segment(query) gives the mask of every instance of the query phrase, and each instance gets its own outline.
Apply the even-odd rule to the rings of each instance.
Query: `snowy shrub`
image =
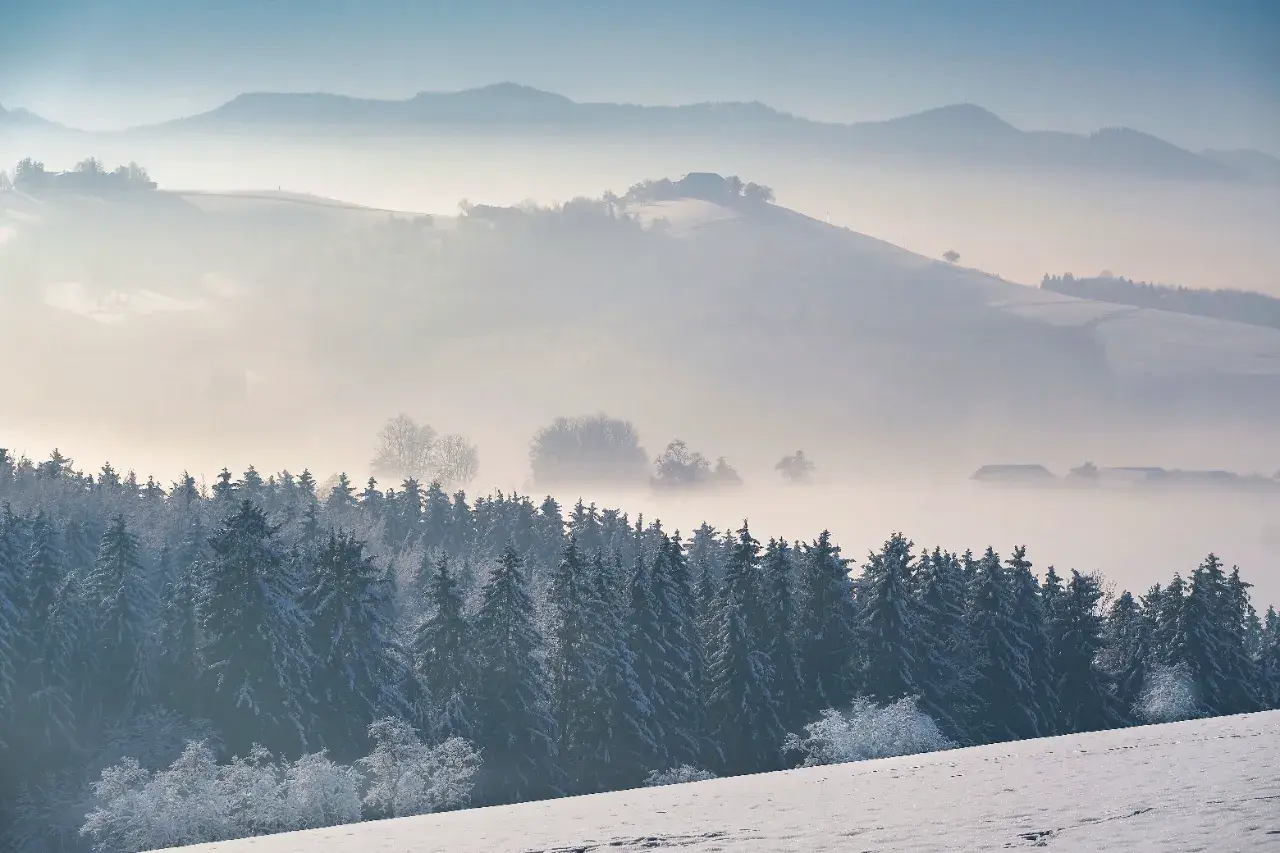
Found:
[[[93,789],[99,805],[87,817],[80,833],[92,838],[96,849],[107,853],[139,851],[234,838],[233,821],[225,793],[219,784],[219,770],[214,753],[205,743],[192,742],[168,769],[154,772],[142,768],[135,759],[129,758],[105,770]]]
[[[369,735],[374,744],[373,753],[358,762],[369,783],[363,802],[373,815],[395,817],[422,814],[461,807],[468,802],[481,758],[468,741],[455,736],[432,748],[423,743],[409,724],[394,718],[384,718],[369,726]]]
[[[905,698],[882,708],[865,699],[857,699],[847,713],[831,709],[823,712],[819,720],[807,726],[803,737],[793,734],[789,736],[785,747],[788,752],[798,752],[804,756],[803,766],[817,766],[951,749],[956,744],[944,737],[932,719],[917,709],[915,698]]]
[[[283,798],[292,829],[310,829],[356,822],[361,819],[361,776],[355,768],[339,765],[333,762],[323,753],[304,756],[287,768],[284,774],[284,787]]]
[[[1149,724],[1181,721],[1201,716],[1194,683],[1184,665],[1171,667],[1161,666],[1153,667],[1145,679],[1142,691],[1134,708],[1135,717]]]
[[[655,770],[650,772],[644,782],[645,786],[652,787],[710,780],[718,777],[709,771],[688,765],[682,765],[675,768],[662,771]]]

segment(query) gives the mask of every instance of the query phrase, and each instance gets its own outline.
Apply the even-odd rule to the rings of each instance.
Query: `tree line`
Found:
[[[118,189],[139,190],[153,190],[158,187],[145,168],[134,162],[110,170],[97,158],[90,157],[78,162],[70,171],[49,171],[43,162],[30,158],[25,158],[15,165],[11,178],[6,172],[0,172],[0,189],[40,190],[53,188],[92,191]]]
[[[1086,299],[1207,317],[1269,328],[1280,328],[1280,299],[1256,292],[1227,289],[1200,289],[1136,281],[1104,273],[1095,277],[1077,277],[1067,273],[1061,276],[1045,275],[1041,285],[1042,289]]]
[[[919,747],[979,744],[1280,706],[1280,616],[1256,612],[1241,574],[1210,555],[1190,571],[1142,593],[1111,595],[1099,575],[1034,569],[1023,546],[1002,555],[920,548],[898,533],[860,562],[847,558],[825,530],[806,543],[759,538],[746,522],[729,532],[704,524],[687,536],[621,510],[499,493],[473,498],[410,479],[385,490],[372,477],[361,490],[343,474],[323,493],[310,473],[222,475],[207,491],[188,475],[167,486],[104,467],[88,476],[58,452],[38,463],[0,451],[0,806],[9,850],[82,849],[81,827],[105,849],[127,849],[119,805],[165,801],[158,793],[178,771],[233,792],[252,766],[282,792],[307,768],[356,790],[347,767],[384,780],[397,742],[429,765],[447,743],[456,759],[440,784],[467,783],[447,803],[498,804],[695,778],[751,773],[885,752],[848,746],[852,721],[878,709],[890,720],[911,716]],[[376,815],[398,796],[370,782]],[[335,814],[353,820],[353,793]]]

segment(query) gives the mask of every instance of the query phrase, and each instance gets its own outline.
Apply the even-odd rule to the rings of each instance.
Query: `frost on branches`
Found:
[[[429,747],[419,740],[411,726],[399,719],[385,718],[369,726],[369,734],[374,743],[373,752],[358,763],[366,775],[368,786],[363,802],[372,817],[401,817],[459,808],[467,802],[481,760],[470,743],[458,737],[453,737],[434,747]]]
[[[917,709],[915,698],[906,698],[882,707],[860,697],[846,713],[832,709],[824,710],[819,720],[806,726],[803,737],[793,734],[789,736],[786,749],[803,755],[803,766],[826,765],[936,751],[954,748],[956,744],[944,737],[932,719]]]
[[[709,771],[689,765],[682,765],[677,767],[663,771],[654,770],[649,773],[644,782],[645,787],[653,787],[671,785],[711,780],[719,777]]]
[[[94,789],[97,804],[80,831],[103,853],[125,853],[352,823],[367,817],[403,816],[460,807],[467,801],[480,759],[469,743],[456,737],[430,748],[418,740],[411,727],[399,720],[383,719],[369,727],[375,750],[355,767],[336,764],[323,753],[305,755],[293,762],[277,761],[261,746],[225,765],[218,765],[214,751],[204,742],[192,741],[168,769],[151,772],[130,757],[104,770]]]
[[[1201,716],[1200,709],[1194,682],[1183,665],[1154,667],[1148,674],[1141,694],[1134,708],[1135,717],[1146,723],[1155,724],[1181,721]]]

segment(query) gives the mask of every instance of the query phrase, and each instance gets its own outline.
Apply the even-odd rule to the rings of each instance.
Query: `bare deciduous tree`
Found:
[[[429,480],[433,465],[432,451],[437,439],[436,431],[428,425],[420,425],[405,414],[400,414],[387,422],[379,433],[376,454],[370,465],[377,476],[397,478],[413,478],[423,481]]]

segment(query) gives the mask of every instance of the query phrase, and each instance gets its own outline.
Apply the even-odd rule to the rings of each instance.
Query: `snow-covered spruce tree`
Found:
[[[590,619],[604,604],[595,600],[586,564],[575,539],[571,538],[552,576],[550,593],[551,625],[549,667],[551,704],[557,727],[559,764],[565,775],[567,792],[586,793],[602,790],[608,768],[598,761],[598,754],[608,734],[603,672],[606,650],[596,644],[604,638],[591,629]]]
[[[1152,654],[1149,623],[1139,604],[1130,592],[1124,591],[1112,602],[1104,622],[1102,639],[1104,644],[1099,652],[1098,664],[1105,672],[1114,692],[1115,705],[1126,723],[1137,722],[1132,712],[1139,699],[1147,674]]]
[[[42,511],[29,525],[27,536],[27,553],[23,571],[18,638],[16,694],[14,735],[9,738],[15,768],[36,766],[36,755],[45,755],[46,759],[69,748],[75,740],[76,726],[73,711],[72,692],[77,686],[72,676],[71,656],[76,641],[74,621],[68,621],[67,611],[77,603],[70,600],[75,593],[63,568],[63,559],[52,524]]]
[[[720,752],[719,767],[725,776],[779,769],[786,734],[778,718],[776,704],[770,690],[771,677],[766,656],[749,627],[748,614],[758,569],[760,547],[745,525],[738,531],[738,543],[728,562],[714,630],[716,648],[708,667],[709,718],[712,728],[712,737]]]
[[[0,732],[12,732],[13,704],[17,697],[18,661],[21,639],[19,634],[21,614],[21,597],[24,593],[15,523],[10,508],[6,506],[0,516]],[[9,460],[4,450],[0,450],[0,478],[7,476]],[[0,755],[3,755],[6,737],[0,733]]]
[[[482,591],[482,602],[476,623],[479,676],[477,743],[485,759],[480,798],[486,803],[515,802],[559,795],[564,790],[556,762],[557,729],[550,712],[543,638],[534,619],[534,606],[528,591],[523,562],[513,546],[507,546]]]
[[[652,711],[647,697],[640,685],[626,628],[620,593],[611,590],[610,569],[599,551],[590,562],[589,573],[593,600],[597,604],[588,614],[587,632],[591,638],[587,644],[601,650],[603,657],[600,666],[602,697],[604,702],[605,728],[593,755],[593,762],[600,766],[600,775],[604,782],[599,791],[633,786],[641,777],[659,752],[651,726]]]
[[[430,729],[434,737],[441,740],[455,736],[473,739],[477,712],[473,704],[477,684],[473,626],[465,612],[462,590],[447,555],[442,553],[436,560],[424,588],[425,617],[414,632],[412,646],[414,666],[432,707]]]
[[[1055,688],[1057,676],[1053,669],[1053,655],[1047,625],[1047,616],[1039,582],[1031,570],[1032,564],[1026,557],[1026,546],[1017,546],[1006,563],[1009,586],[1011,593],[1011,614],[1016,630],[1026,649],[1033,699],[1029,708],[1035,720],[1034,736],[1046,736],[1056,733],[1058,717]]]
[[[401,689],[408,664],[393,623],[394,611],[387,599],[391,593],[372,557],[365,556],[363,544],[346,533],[330,533],[311,563],[304,604],[310,624],[308,629],[309,645],[313,659],[309,684],[315,702],[313,730],[321,743],[341,761],[350,761],[366,750],[366,732],[374,720],[390,715],[407,719],[411,714]]]
[[[876,702],[887,704],[921,692],[916,677],[916,647],[920,637],[911,588],[912,543],[900,534],[894,533],[879,552],[871,554],[857,583],[857,596],[859,640],[857,664],[860,693]]]
[[[1072,570],[1070,581],[1055,603],[1049,628],[1053,641],[1053,670],[1057,677],[1056,698],[1060,731],[1073,733],[1093,731],[1117,727],[1125,722],[1124,708],[1118,702],[1110,671],[1101,665],[1100,656],[1105,646],[1103,617],[1097,611],[1103,596],[1101,582],[1097,577]]]
[[[655,753],[644,757],[644,766],[651,768],[671,766],[667,752],[669,739],[664,725],[671,715],[661,706],[669,693],[668,686],[659,683],[663,668],[662,662],[666,655],[658,601],[653,581],[652,563],[640,555],[635,558],[634,569],[630,577],[629,604],[627,610],[627,632],[628,648],[637,687],[647,706],[647,727]]]
[[[423,743],[410,725],[400,719],[386,718],[371,724],[368,735],[373,745],[372,753],[358,762],[367,784],[363,800],[366,818],[390,818],[417,815],[460,808],[470,801],[475,777],[481,765],[481,758],[470,743],[462,738],[452,737],[433,747]]]
[[[142,561],[138,539],[128,528],[123,517],[118,516],[104,533],[93,570],[84,583],[85,594],[94,616],[92,651],[97,695],[111,717],[126,715],[147,702],[152,692],[150,650],[150,636],[157,608]]]
[[[847,560],[840,556],[840,549],[832,542],[829,531],[824,530],[814,542],[805,546],[800,563],[800,625],[798,641],[804,687],[803,714],[814,714],[820,709],[845,705],[853,696],[853,663],[858,634],[852,582],[849,577]]]
[[[204,708],[233,753],[245,755],[255,742],[267,743],[285,751],[304,748],[309,727],[305,709],[313,706],[307,688],[312,663],[307,650],[306,618],[300,607],[302,582],[297,564],[285,552],[278,539],[278,528],[269,524],[262,510],[245,500],[231,510],[209,541],[211,556],[201,567],[198,606]]]
[[[703,704],[702,684],[705,674],[701,632],[698,623],[693,587],[686,558],[678,536],[670,537],[662,534],[653,561],[652,578],[664,653],[658,661],[657,690],[662,691],[661,701],[655,703],[659,726],[665,731],[667,760],[676,764],[695,764],[705,761],[708,751],[705,708]]]
[[[932,555],[922,555],[916,572],[917,626],[917,680],[920,688],[919,707],[932,718],[946,737],[959,743],[968,743],[970,738],[968,730],[975,704],[972,687],[975,676],[974,646],[965,617],[966,584],[958,559],[936,547]]]
[[[1197,697],[1211,715],[1241,713],[1257,710],[1260,705],[1256,691],[1257,678],[1245,645],[1243,633],[1243,618],[1238,597],[1232,594],[1221,561],[1211,553],[1195,571],[1183,611],[1177,647],[1167,660],[1171,665],[1184,664],[1195,685]]]
[[[1262,686],[1262,696],[1265,707],[1272,709],[1280,709],[1280,616],[1274,607],[1269,607],[1264,617],[1258,652],[1259,679]]]
[[[797,619],[793,586],[794,582],[793,551],[784,540],[771,540],[767,547],[762,566],[764,600],[766,617],[761,642],[772,674],[771,691],[778,706],[779,719],[785,729],[801,719],[802,679],[795,636]]]
[[[1013,595],[997,554],[990,547],[979,561],[967,618],[978,658],[977,677],[974,685],[975,713],[970,733],[975,743],[990,743],[1038,736],[1041,728],[1029,659],[1029,650],[1013,617]]]

